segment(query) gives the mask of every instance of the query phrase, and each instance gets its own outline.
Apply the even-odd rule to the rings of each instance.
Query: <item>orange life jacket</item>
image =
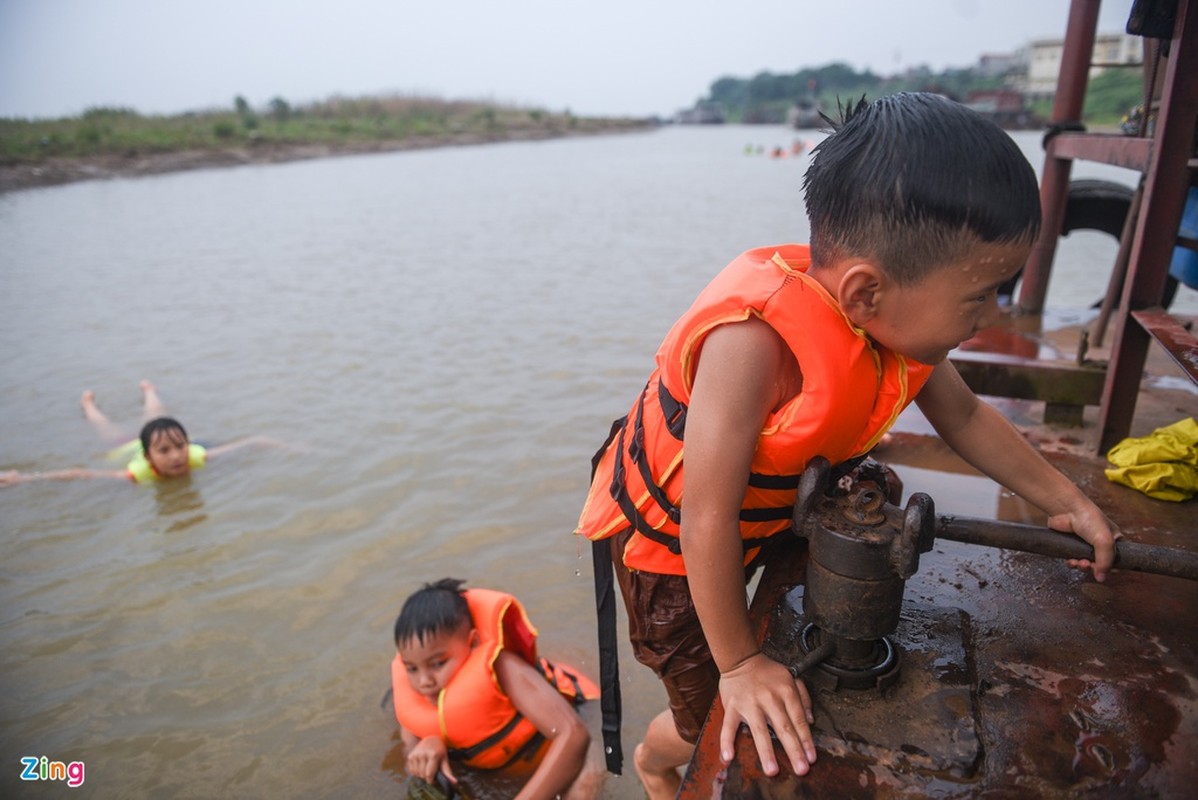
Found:
[[[792,350],[802,374],[802,391],[768,417],[758,442],[739,518],[747,565],[767,538],[789,529],[800,474],[810,459],[820,454],[836,465],[869,452],[930,376],[933,368],[879,347],[850,322],[834,298],[806,272],[810,264],[809,248],[803,244],[753,249],[741,255],[716,276],[667,335],[656,356],[656,368],[626,417],[613,426],[612,438],[597,458],[593,480],[576,532],[597,541],[631,526],[635,528],[622,556],[629,568],[662,574],[686,575],[678,539],[683,504],[685,419],[702,342],[715,327],[757,316],[771,326]]]
[[[450,757],[477,768],[499,768],[513,759],[538,733],[534,725],[521,715],[501,688],[493,666],[505,648],[535,667],[575,706],[598,696],[598,688],[593,682],[567,668],[553,664],[536,654],[536,631],[519,601],[513,595],[486,589],[469,589],[464,592],[479,641],[434,703],[411,688],[404,664],[397,654],[391,665],[395,715],[400,725],[418,737],[441,736],[446,743]]]

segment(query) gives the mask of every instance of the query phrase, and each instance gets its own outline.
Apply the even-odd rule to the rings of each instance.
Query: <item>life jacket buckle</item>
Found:
[[[628,448],[628,452],[629,456],[634,463],[641,463],[643,457],[645,452],[644,443],[644,428],[637,425],[634,429]]]

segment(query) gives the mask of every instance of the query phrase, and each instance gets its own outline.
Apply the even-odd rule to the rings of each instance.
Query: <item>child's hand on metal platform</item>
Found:
[[[720,735],[721,760],[728,764],[733,758],[735,737],[742,722],[747,726],[753,738],[763,772],[769,776],[777,775],[778,771],[771,731],[783,747],[795,774],[804,776],[817,758],[810,725],[814,720],[810,696],[802,680],[794,678],[785,666],[759,652],[720,675],[720,694],[725,713]]]

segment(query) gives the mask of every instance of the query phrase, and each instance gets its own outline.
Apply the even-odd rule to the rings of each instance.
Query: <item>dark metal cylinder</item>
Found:
[[[812,559],[807,566],[804,611],[809,620],[823,631],[840,638],[859,640],[875,640],[894,632],[898,624],[905,581],[897,576],[880,580],[861,580],[838,574]]]

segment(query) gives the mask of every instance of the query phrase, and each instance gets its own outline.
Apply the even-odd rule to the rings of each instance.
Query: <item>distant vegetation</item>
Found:
[[[844,63],[834,63],[818,68],[806,68],[790,74],[761,73],[751,78],[722,77],[711,84],[709,94],[700,100],[700,104],[719,104],[729,122],[760,123],[781,123],[786,121],[789,109],[799,100],[815,100],[826,110],[836,110],[838,98],[843,104],[864,94],[870,99],[903,91],[933,91],[964,101],[974,91],[998,89],[1003,85],[1004,76],[983,76],[972,68],[952,69],[936,72],[926,68],[910,70],[901,76],[881,77],[870,71],[858,72]],[[1110,69],[1090,80],[1087,94],[1085,123],[1093,125],[1116,125],[1130,108],[1143,101],[1142,75],[1140,69]],[[1051,103],[1045,102],[1031,107],[1041,118],[1049,118]]]
[[[1093,125],[1116,124],[1131,108],[1144,102],[1144,79],[1141,69],[1110,69],[1089,80],[1087,88],[1086,103],[1086,115],[1083,121]],[[1043,114],[1048,117],[1048,108]]]
[[[235,148],[260,149],[301,145],[326,145],[338,149],[368,149],[395,143],[482,141],[552,136],[644,126],[649,120],[592,118],[474,101],[457,101],[399,95],[367,98],[335,98],[296,107],[278,96],[259,109],[237,96],[228,108],[171,115],[144,115],[127,108],[93,107],[77,117],[54,119],[0,119],[0,166],[99,156],[128,157],[186,151],[217,151]],[[903,91],[936,91],[964,101],[972,91],[1000,88],[1003,76],[985,77],[970,69],[951,69],[936,73],[926,68],[911,70],[901,76],[884,78],[869,71],[859,72],[841,63],[784,74],[763,72],[749,79],[723,77],[715,81],[701,104],[718,105],[729,122],[782,123],[796,101],[814,99],[833,114],[839,102]],[[1108,70],[1090,81],[1086,107],[1088,125],[1114,125],[1143,97],[1140,70]],[[1051,106],[1046,102],[1030,107],[1040,118],[1048,118]]]
[[[143,115],[129,108],[91,108],[78,117],[45,120],[0,118],[0,164],[30,163],[56,157],[125,156],[182,151],[320,144],[347,147],[422,139],[469,140],[496,140],[577,133],[642,125],[644,121],[576,117],[571,114],[469,101],[453,101],[405,96],[368,98],[337,98],[293,108],[284,98],[274,98],[264,108],[255,109],[241,97],[236,97],[229,108],[167,116]]]

